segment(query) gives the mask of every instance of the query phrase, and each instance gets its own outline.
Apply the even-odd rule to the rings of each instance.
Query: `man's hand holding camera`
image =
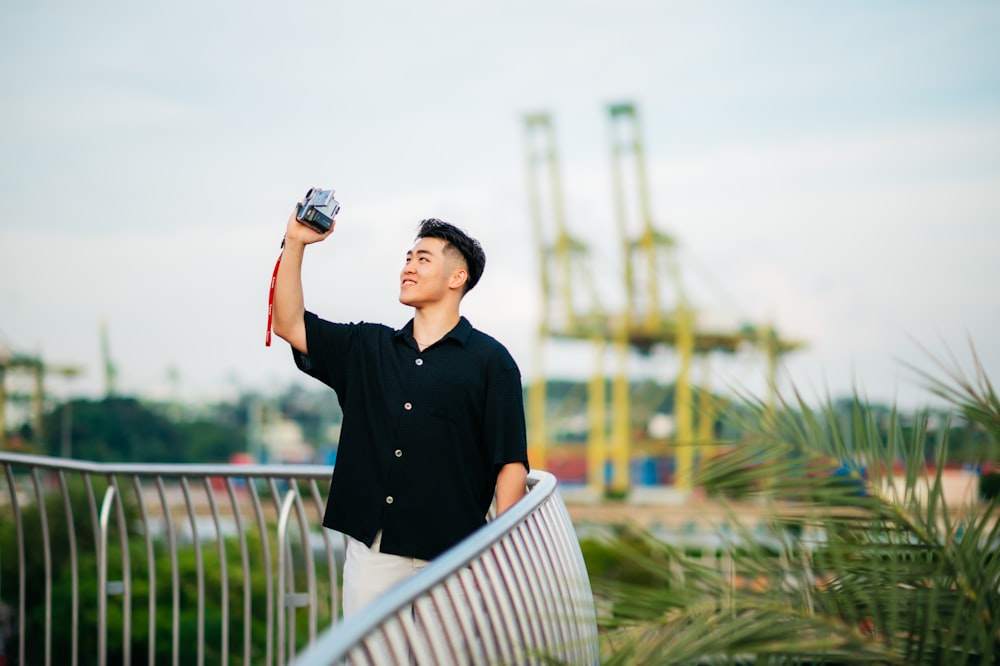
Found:
[[[322,241],[334,232],[335,222],[332,223],[327,231],[322,233],[303,223],[298,218],[298,205],[288,219],[285,235],[285,243],[294,242],[306,245]]]
[[[332,233],[335,226],[335,217],[341,207],[334,197],[334,190],[326,190],[319,188],[311,188],[302,201],[296,205],[295,211],[288,222],[285,239],[300,242],[305,245],[323,240]]]

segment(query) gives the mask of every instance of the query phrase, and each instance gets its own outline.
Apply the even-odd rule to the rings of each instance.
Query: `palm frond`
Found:
[[[819,408],[812,407],[796,391],[773,410],[759,401],[746,400],[735,415],[745,436],[738,442],[725,443],[699,470],[697,483],[719,498],[729,498],[731,532],[722,545],[721,566],[710,566],[686,556],[682,548],[630,529],[615,536],[613,548],[634,573],[630,579],[595,580],[594,590],[610,604],[604,627],[606,663],[885,663],[890,664],[991,663],[1000,645],[1000,526],[995,499],[969,508],[948,505],[943,474],[947,460],[949,427],[935,428],[926,412],[906,419],[896,410],[877,414],[855,394],[847,414],[830,402]],[[995,443],[1000,436],[1000,401],[981,368],[970,380],[953,362],[938,366],[945,379],[925,375],[934,394],[949,401],[958,414],[980,425]],[[741,521],[738,507],[747,500],[768,509],[769,519],[752,526]]]

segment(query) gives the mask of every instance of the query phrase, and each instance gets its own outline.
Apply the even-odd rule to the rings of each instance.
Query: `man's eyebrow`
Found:
[[[407,257],[413,256],[414,254],[421,255],[429,255],[433,256],[433,254],[430,250],[424,249],[419,249],[414,252],[414,250],[408,250],[406,254]]]

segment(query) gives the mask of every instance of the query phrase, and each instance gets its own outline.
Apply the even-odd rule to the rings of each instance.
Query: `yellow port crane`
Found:
[[[550,116],[541,112],[524,116],[524,130],[531,218],[535,244],[538,251],[539,280],[542,295],[540,324],[537,331],[534,364],[538,376],[530,383],[528,400],[529,456],[534,465],[545,466],[549,447],[546,411],[546,382],[544,370],[544,346],[549,338],[573,338],[593,341],[600,353],[609,333],[608,321],[599,303],[588,261],[590,251],[588,245],[568,233],[554,126]],[[605,404],[603,372],[589,384],[587,401],[589,416],[588,474],[592,485],[602,485],[605,440],[604,429]]]
[[[673,446],[676,462],[675,487],[685,492],[691,488],[696,447],[712,438],[713,417],[708,389],[702,386],[698,434],[694,434],[694,409],[690,369],[696,356],[707,362],[709,352],[734,353],[749,346],[765,349],[768,357],[769,386],[774,387],[778,356],[801,345],[780,339],[772,327],[745,325],[737,330],[709,330],[698,324],[696,311],[690,305],[682,282],[675,239],[654,226],[638,113],[633,103],[610,104],[611,158],[617,228],[623,253],[624,311],[609,315],[599,306],[587,264],[588,246],[568,233],[553,126],[550,116],[538,112],[525,117],[531,211],[536,244],[539,249],[543,309],[535,361],[540,373],[529,389],[529,442],[536,460],[544,464],[547,436],[545,421],[545,385],[541,351],[547,338],[574,338],[593,342],[598,364],[589,386],[588,481],[592,487],[604,488],[604,461],[612,461],[610,492],[627,493],[632,444],[627,360],[631,350],[645,355],[660,346],[674,349],[680,364],[675,385]],[[608,343],[613,345],[618,366],[612,382],[610,442],[607,435],[604,359]],[[586,287],[583,294],[573,290],[579,285]],[[546,233],[546,217],[553,228]]]
[[[42,423],[44,395],[44,379],[46,375],[54,374],[69,378],[77,376],[81,373],[81,367],[70,365],[58,365],[45,363],[39,356],[16,353],[0,349],[0,450],[6,450],[9,445],[7,436],[6,408],[9,401],[28,401],[30,406],[29,420],[35,442],[41,442],[43,437]],[[21,393],[8,391],[7,379],[17,375],[26,375],[31,379],[32,387],[30,394],[25,395]]]
[[[674,415],[675,487],[683,491],[690,490],[693,479],[694,458],[698,447],[711,441],[714,416],[707,386],[702,386],[698,434],[694,433],[694,407],[691,371],[694,359],[714,352],[735,353],[748,347],[763,349],[768,357],[768,385],[772,394],[776,385],[777,360],[780,355],[800,347],[803,343],[781,339],[773,328],[746,324],[734,330],[708,328],[701,325],[685,291],[677,255],[677,243],[674,237],[657,229],[653,220],[638,110],[631,102],[608,105],[611,134],[612,174],[614,182],[617,223],[623,250],[626,298],[625,337],[630,348],[646,354],[655,346],[660,345],[675,349],[679,364],[675,385]],[[629,190],[634,194],[630,208]]]

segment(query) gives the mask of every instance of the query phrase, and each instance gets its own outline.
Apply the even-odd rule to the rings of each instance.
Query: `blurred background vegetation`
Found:
[[[717,497],[734,499],[728,537],[720,541],[708,559],[627,524],[583,544],[599,604],[605,661],[609,664],[749,663],[786,664],[993,664],[1000,645],[1000,530],[997,519],[997,475],[988,464],[996,461],[1000,436],[1000,400],[977,362],[970,376],[951,360],[922,375],[932,393],[950,405],[952,415],[943,428],[930,428],[930,414],[902,415],[893,410],[882,420],[858,398],[845,421],[832,403],[815,409],[795,395],[773,410],[748,398],[742,406],[749,438],[703,465],[698,481]],[[961,432],[963,455],[984,465],[978,500],[967,506],[948,506],[943,479],[955,432]],[[735,508],[749,500],[767,509],[768,520],[744,519]]]

